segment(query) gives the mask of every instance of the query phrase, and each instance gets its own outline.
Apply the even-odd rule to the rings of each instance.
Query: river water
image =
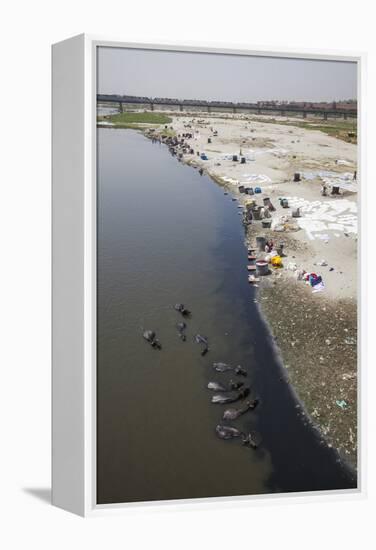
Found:
[[[97,383],[97,503],[107,503],[352,488],[356,486],[355,476],[340,462],[335,452],[324,444],[302,416],[290,388],[286,383],[267,328],[253,300],[255,291],[247,282],[247,256],[242,225],[237,206],[214,181],[177,161],[164,145],[155,144],[134,130],[98,129],[98,178]],[[251,386],[251,395],[261,399],[258,408],[230,423],[245,432],[256,431],[263,441],[257,450],[244,447],[239,440],[223,441],[214,433],[226,406],[210,403],[212,393],[206,387],[209,380],[227,382],[232,377],[213,371],[212,364],[215,360],[243,366],[249,372],[245,382]],[[193,312],[188,324],[186,342],[181,341],[174,325],[182,319],[172,306],[179,301]],[[152,349],[142,337],[142,329],[154,329],[163,346],[161,351]],[[205,357],[200,356],[201,347],[193,340],[197,332],[208,337],[210,350]]]

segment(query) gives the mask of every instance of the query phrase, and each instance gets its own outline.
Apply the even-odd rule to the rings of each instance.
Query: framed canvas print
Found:
[[[360,495],[364,473],[360,451],[360,359],[361,339],[360,204],[363,199],[361,101],[362,56],[325,53],[258,51],[200,46],[133,44],[108,41],[81,35],[53,45],[53,449],[53,504],[82,515],[103,513],[115,507],[145,503],[214,502],[240,499]]]

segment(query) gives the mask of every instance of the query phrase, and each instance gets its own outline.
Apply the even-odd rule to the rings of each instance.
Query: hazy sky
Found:
[[[279,100],[322,101],[357,98],[357,65],[353,62],[310,60],[194,53],[100,47],[98,53],[98,92],[105,94],[120,94],[153,97],[168,97],[172,98],[235,101]]]

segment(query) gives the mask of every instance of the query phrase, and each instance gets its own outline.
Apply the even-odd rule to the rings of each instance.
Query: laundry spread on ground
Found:
[[[300,228],[304,229],[309,239],[313,240],[316,238],[327,240],[331,237],[328,232],[341,231],[348,234],[357,234],[357,207],[356,203],[344,198],[340,200],[334,199],[330,201],[310,201],[297,197],[286,197],[290,205],[294,208],[299,208],[301,215],[296,221]]]

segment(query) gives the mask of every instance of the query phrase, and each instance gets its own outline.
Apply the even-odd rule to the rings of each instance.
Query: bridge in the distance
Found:
[[[192,109],[208,113],[217,112],[247,113],[266,114],[276,113],[282,116],[293,115],[300,115],[305,118],[309,115],[315,115],[322,116],[325,120],[329,117],[342,117],[344,119],[357,117],[357,108],[353,107],[345,108],[336,106],[335,103],[327,103],[320,105],[313,105],[309,103],[300,105],[286,103],[280,104],[260,103],[253,103],[197,100],[166,98],[153,98],[134,96],[97,94],[97,104],[108,104],[118,108],[120,113],[129,108],[148,109],[152,111],[160,109],[167,109],[176,110],[182,112]]]

